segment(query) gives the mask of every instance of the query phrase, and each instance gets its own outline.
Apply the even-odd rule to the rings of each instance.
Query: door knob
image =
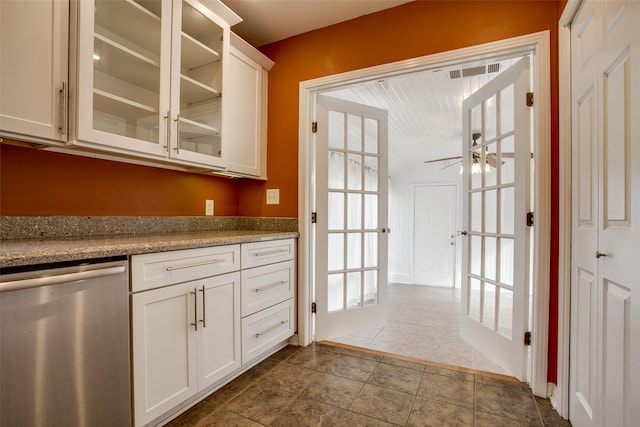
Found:
[[[467,235],[467,231],[465,230],[457,230],[458,237],[459,236],[465,236]]]
[[[595,256],[597,258],[606,257],[610,255],[607,253],[596,251]]]
[[[391,233],[391,229],[390,228],[386,228],[384,226],[381,230],[382,233]]]

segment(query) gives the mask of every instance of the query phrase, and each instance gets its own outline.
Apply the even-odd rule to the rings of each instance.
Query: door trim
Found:
[[[404,73],[448,66],[458,63],[495,56],[533,53],[533,86],[536,92],[536,107],[534,111],[534,150],[536,154],[536,174],[534,178],[534,210],[536,214],[536,224],[534,232],[533,281],[534,290],[532,331],[535,338],[532,343],[531,384],[534,395],[547,397],[547,378],[549,278],[550,218],[550,104],[550,31],[536,33],[385,64],[299,82],[299,86],[298,175],[299,263],[298,282],[298,336],[300,345],[309,345],[312,341],[312,329],[313,321],[311,311],[313,278],[312,263],[313,255],[311,215],[314,209],[312,188],[313,154],[311,124],[315,115],[315,93],[345,85]]]

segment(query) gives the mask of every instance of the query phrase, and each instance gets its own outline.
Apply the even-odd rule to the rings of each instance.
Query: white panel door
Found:
[[[453,287],[455,278],[455,234],[457,211],[457,190],[456,185],[416,185],[414,189],[414,259],[413,266],[414,276],[413,283],[416,284],[446,287]]]
[[[349,334],[381,325],[386,321],[385,300],[387,281],[387,189],[388,185],[387,164],[387,111],[325,96],[317,95],[316,171],[316,193],[315,197],[317,220],[315,231],[315,260],[316,340],[322,340]]]
[[[463,222],[465,229],[462,241],[462,294],[461,337],[509,371],[514,376],[521,380],[525,380],[527,353],[523,338],[528,326],[529,298],[529,228],[526,224],[526,213],[530,208],[529,183],[531,158],[530,149],[530,111],[525,102],[530,80],[529,58],[525,57],[463,101]]]
[[[572,213],[571,353],[570,378],[570,419],[574,426],[636,426],[640,416],[640,303],[637,295],[640,291],[640,198],[637,186],[640,182],[640,125],[637,119],[640,115],[640,33],[637,26],[640,21],[640,2],[632,1],[585,1],[573,21],[571,33],[572,55]]]

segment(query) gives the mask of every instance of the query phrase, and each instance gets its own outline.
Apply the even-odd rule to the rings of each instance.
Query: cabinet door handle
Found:
[[[605,257],[609,256],[609,253],[602,252],[596,251],[595,256],[597,258]]]
[[[186,264],[171,266],[166,267],[166,271],[172,271],[181,269],[201,266],[219,263],[221,263],[225,261],[224,259],[212,259],[214,260],[210,260],[199,262]]]
[[[274,250],[268,251],[255,253],[254,255],[257,257],[271,255],[284,252],[288,252],[288,249],[276,249],[278,250]]]
[[[260,338],[260,337],[269,333],[273,331],[282,325],[288,323],[288,321],[280,321],[279,323],[271,327],[266,330],[259,333],[255,334],[255,338]]]
[[[169,152],[170,148],[170,143],[171,139],[170,138],[171,132],[171,128],[170,111],[167,111],[167,115],[165,116],[164,117],[166,121],[166,143],[164,147],[167,152]]]
[[[198,328],[197,308],[197,288],[194,288],[194,291],[189,293],[194,295],[194,323],[190,323],[190,325],[194,326],[195,331],[197,332]]]
[[[68,104],[67,87],[66,82],[62,82],[62,86],[59,91],[60,101],[59,128],[59,132],[63,135],[67,135],[67,118]]]
[[[260,288],[256,288],[255,291],[257,293],[262,292],[281,285],[287,283],[287,281],[286,281],[280,280],[282,281],[275,282],[273,283]]]
[[[179,154],[180,148],[180,133],[179,129],[180,123],[180,114],[177,114],[175,121],[176,123],[176,144],[175,148],[176,154]]]
[[[204,329],[206,326],[206,303],[205,286],[203,285],[200,291],[201,291],[203,295],[202,296],[203,316],[202,320],[200,320]]]

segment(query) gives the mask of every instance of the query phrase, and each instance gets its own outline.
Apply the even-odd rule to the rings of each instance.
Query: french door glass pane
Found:
[[[502,284],[513,285],[513,277],[514,273],[513,269],[514,263],[514,240],[511,238],[502,237],[500,240],[500,281]]]
[[[377,260],[378,252],[378,233],[376,232],[364,233],[364,252],[365,256],[364,265],[365,268],[376,267],[378,266],[378,258]]]
[[[363,163],[362,156],[358,154],[349,154],[348,159],[348,176],[347,181],[349,190],[362,190],[362,185]]]
[[[362,151],[362,117],[354,115],[348,114],[348,143],[347,148],[351,151]]]
[[[362,233],[347,233],[347,268],[350,269],[358,268],[362,268],[362,260],[361,256],[362,252]]]
[[[470,273],[479,276],[481,275],[482,247],[482,237],[478,236],[471,236],[470,241],[469,266]]]
[[[473,278],[469,278],[468,295],[468,303],[467,312],[468,316],[477,321],[480,321],[481,295],[481,289],[480,280]]]
[[[484,302],[482,312],[483,310],[482,321],[485,325],[495,331],[496,311],[496,286],[490,283],[483,282],[483,287],[484,285],[483,300]]]
[[[328,270],[331,271],[341,270],[344,269],[344,233],[330,233],[328,236]]]
[[[353,272],[347,274],[347,309],[355,308],[361,306],[361,279],[362,275],[361,272]]]
[[[329,274],[328,277],[327,289],[328,291],[328,310],[329,312],[341,310],[344,308],[344,273],[338,274]]]
[[[495,95],[490,98],[486,100],[484,104],[485,106],[484,135],[484,140],[488,141],[492,140],[496,138],[496,97]]]
[[[378,194],[366,194],[365,197],[364,228],[368,230],[374,229],[378,228]]]
[[[345,188],[345,178],[344,155],[338,152],[330,151],[328,155],[329,156],[328,163],[328,189],[337,189],[341,190]]]
[[[487,146],[487,150],[485,150],[485,160],[484,167],[482,168],[485,175],[485,186],[492,186],[496,185],[497,181],[497,169],[498,167],[496,153],[497,147],[497,143],[492,143]]]
[[[470,212],[471,222],[470,220],[471,227],[471,231],[478,232],[482,231],[482,192],[475,192],[471,193],[470,208]]]
[[[360,230],[362,227],[362,194],[358,193],[348,193],[347,212],[348,219],[347,228],[350,230]]]
[[[514,198],[515,194],[514,191],[514,187],[507,187],[500,190],[501,197],[500,204],[501,213],[500,218],[500,232],[503,234],[514,234],[514,216],[515,202]]]
[[[340,112],[333,111],[329,111],[328,114],[329,125],[328,128],[328,145],[330,148],[341,149],[345,149],[344,135],[345,125],[344,123],[345,117],[344,113]]]
[[[513,158],[514,152],[514,137],[515,136],[511,135],[501,140],[501,173],[500,180],[502,184],[509,184],[514,182],[515,172],[515,159]]]
[[[378,154],[378,134],[379,128],[377,120],[369,118],[365,118],[365,152],[372,154]]]
[[[344,193],[340,192],[328,192],[328,209],[331,214],[332,215],[328,215],[328,230],[340,230],[344,229]]]
[[[497,263],[496,254],[496,237],[484,237],[484,272],[483,277],[488,279],[495,280],[496,278],[496,261]]]
[[[484,192],[485,198],[484,210],[485,216],[485,232],[490,233],[495,233],[497,230],[497,190],[488,190]]]
[[[365,191],[378,191],[378,157],[374,156],[365,156],[365,168],[364,172],[365,182]]]
[[[377,276],[378,272],[377,270],[369,270],[364,272],[364,305],[373,305],[378,303],[378,280]]]
[[[498,332],[502,335],[509,339],[513,338],[512,337],[512,327],[513,319],[512,315],[513,303],[513,291],[501,287],[499,297],[499,315]]]

